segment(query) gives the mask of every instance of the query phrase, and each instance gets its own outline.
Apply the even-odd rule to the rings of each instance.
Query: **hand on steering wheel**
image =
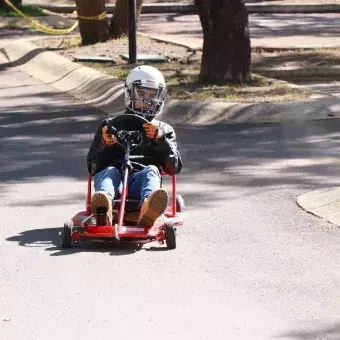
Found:
[[[143,124],[143,126],[146,132],[146,134],[149,139],[157,142],[158,141],[163,137],[163,134],[161,130],[151,122],[150,122]]]
[[[108,126],[104,126],[102,129],[102,138],[103,144],[107,146],[111,146],[117,143],[118,143],[117,139],[113,134],[109,134],[108,131]]]

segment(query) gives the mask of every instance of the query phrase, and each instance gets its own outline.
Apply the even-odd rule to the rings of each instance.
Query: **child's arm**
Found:
[[[89,173],[94,174],[96,171],[96,167],[98,163],[98,159],[99,155],[103,150],[107,146],[111,146],[117,143],[117,141],[113,135],[107,134],[107,126],[110,119],[104,119],[101,123],[96,132],[90,147],[87,157],[87,166]]]
[[[181,156],[177,148],[176,135],[174,129],[169,125],[165,123],[161,122],[157,122],[157,126],[162,136],[155,141],[155,148],[154,146],[155,156],[159,159],[160,165],[161,163],[163,169],[167,174],[172,175],[177,174],[181,171],[182,167],[182,163]]]

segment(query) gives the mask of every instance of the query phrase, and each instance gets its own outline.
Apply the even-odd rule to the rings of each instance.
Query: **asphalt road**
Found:
[[[0,226],[0,340],[73,339],[206,339],[274,339],[340,339],[339,303],[340,285],[340,230],[302,211],[295,203],[296,196],[311,189],[339,184],[339,121],[322,121],[293,124],[225,125],[205,127],[175,126],[185,166],[179,178],[179,188],[187,203],[186,221],[178,240],[178,250],[166,251],[157,244],[148,245],[138,251],[132,246],[109,247],[100,245],[61,251],[57,246],[58,233],[63,222],[84,207],[86,183],[85,156],[94,132],[102,116],[98,111],[87,107],[14,69],[1,70],[0,101],[0,186],[1,221]]]
[[[326,13],[322,14],[253,14],[249,15],[249,24],[252,47],[263,48],[273,47],[278,48],[284,48],[311,47],[317,48],[324,47],[340,47],[340,26],[339,28],[340,13]],[[139,27],[139,31],[158,37],[177,41],[186,45],[193,47],[202,47],[203,40],[201,24],[198,15],[184,15],[173,13],[167,15],[161,14],[150,14],[141,16]]]
[[[340,19],[340,13],[290,14],[279,14],[253,14],[249,15],[249,23],[252,47],[265,48],[271,47],[280,48],[315,47],[313,48],[328,47],[333,48],[340,47],[340,28],[338,23]],[[202,47],[203,40],[201,24],[198,15],[185,15],[177,13],[169,13],[167,14],[145,14],[141,15],[138,31],[162,38],[173,40],[194,47]],[[0,40],[18,37],[18,33],[14,31],[9,32],[3,28],[0,32]],[[19,33],[20,37],[32,35],[37,35],[37,31],[27,30]],[[111,14],[107,17],[111,20]],[[73,32],[79,33],[78,29]]]

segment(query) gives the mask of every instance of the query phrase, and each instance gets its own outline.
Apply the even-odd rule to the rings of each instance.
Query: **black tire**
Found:
[[[183,212],[185,209],[185,205],[183,197],[180,195],[176,195],[176,211],[179,212]]]
[[[65,221],[61,234],[61,247],[64,248],[71,248],[72,246],[72,238],[73,222],[71,221],[67,221],[66,223]]]
[[[166,237],[166,243],[167,249],[171,250],[176,248],[176,234],[175,230],[171,221],[167,221],[165,225]]]

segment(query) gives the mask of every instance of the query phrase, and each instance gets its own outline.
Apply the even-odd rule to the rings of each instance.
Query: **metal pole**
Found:
[[[136,31],[136,0],[129,0],[129,63],[133,64],[137,62],[137,52]]]

